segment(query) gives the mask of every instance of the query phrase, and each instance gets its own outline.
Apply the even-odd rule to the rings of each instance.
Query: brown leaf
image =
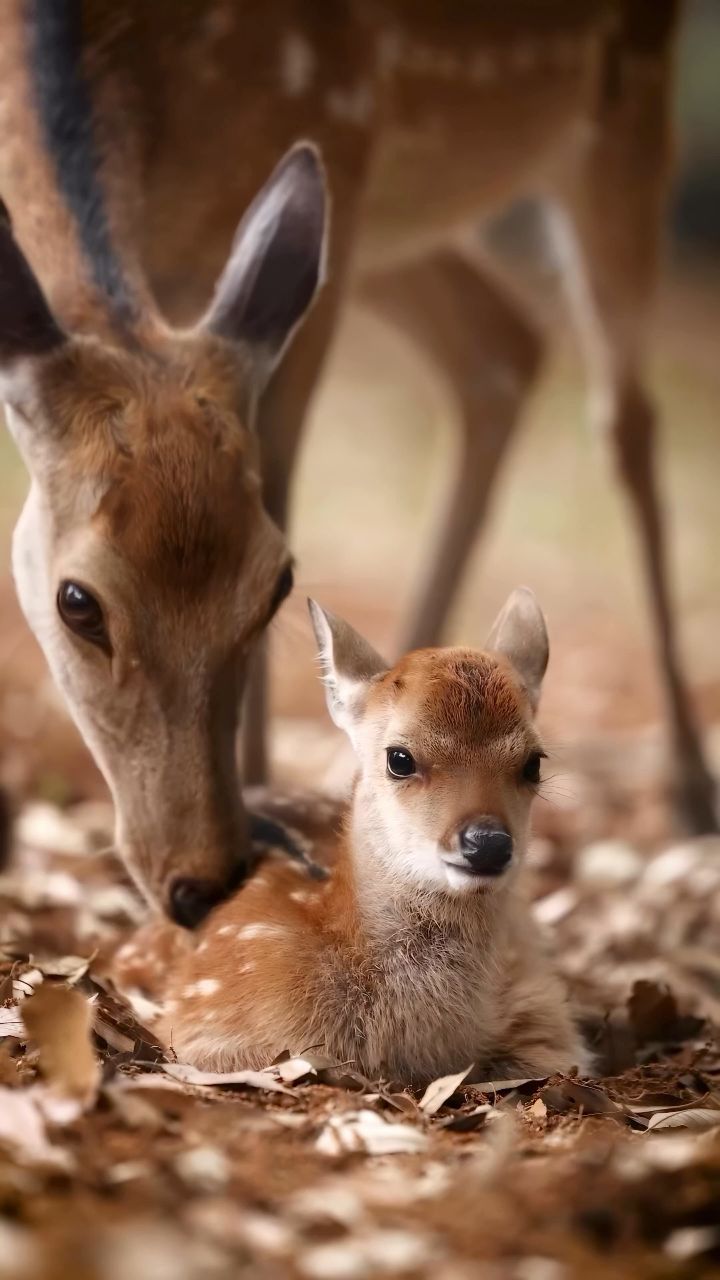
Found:
[[[95,1100],[100,1080],[100,1066],[93,1049],[91,1038],[92,1010],[84,996],[74,989],[63,985],[45,983],[23,1003],[23,1015],[29,1037],[38,1049],[40,1071],[60,1094],[79,1099],[87,1106]]]
[[[587,1115],[604,1114],[622,1118],[624,1114],[623,1110],[599,1087],[586,1084],[581,1084],[571,1080],[563,1080],[557,1085],[550,1086],[542,1090],[540,1096],[548,1110],[563,1113],[576,1109]]]
[[[678,1009],[676,1000],[669,988],[654,982],[642,980],[634,983],[631,994],[627,1002],[628,1013],[633,1030],[640,1043],[655,1042],[670,1038],[678,1020]]]
[[[472,1069],[472,1063],[464,1070],[456,1074],[441,1077],[431,1082],[427,1087],[419,1103],[420,1110],[430,1116],[435,1114],[440,1108],[457,1090]]]

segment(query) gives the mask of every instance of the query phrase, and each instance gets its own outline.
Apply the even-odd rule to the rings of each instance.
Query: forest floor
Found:
[[[347,1064],[330,1064],[314,1057],[277,1063],[245,1079],[197,1080],[166,1057],[145,1022],[143,1004],[127,1005],[112,988],[108,961],[116,942],[138,923],[144,911],[108,852],[112,813],[102,800],[61,808],[29,800],[16,818],[12,855],[0,880],[0,1277],[21,1280],[176,1280],[238,1276],[352,1280],[381,1276],[555,1280],[573,1277],[693,1277],[720,1274],[720,840],[662,841],[645,850],[610,835],[576,848],[556,823],[532,844],[535,909],[566,976],[598,1063],[596,1078],[496,1081],[464,1087],[461,1076],[440,1082],[423,1097],[363,1079]]]

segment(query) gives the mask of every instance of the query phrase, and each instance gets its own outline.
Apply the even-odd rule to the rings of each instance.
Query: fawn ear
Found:
[[[363,710],[365,693],[372,678],[388,670],[388,665],[366,640],[341,619],[323,609],[313,600],[309,598],[308,605],[317,643],[328,708],[333,721],[352,738],[355,725]]]
[[[202,323],[213,333],[249,346],[255,359],[260,386],[267,380],[324,279],[327,220],[327,198],[325,178],[319,154],[314,146],[305,142],[296,144],[279,163],[239,223],[229,260],[217,283],[214,299]]]
[[[33,357],[45,355],[65,342],[66,338],[52,314],[41,288],[13,234],[11,224],[4,206],[0,201],[0,398],[10,403],[22,398],[21,391],[32,383],[32,366],[27,364]]]
[[[548,663],[549,645],[545,619],[533,592],[525,587],[518,587],[509,597],[493,625],[485,647],[506,657],[510,662],[521,679],[534,711],[538,705],[542,680]]]

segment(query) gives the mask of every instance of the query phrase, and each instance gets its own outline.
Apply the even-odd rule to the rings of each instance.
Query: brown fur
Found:
[[[302,868],[269,861],[240,893],[216,910],[166,977],[163,1034],[180,1058],[208,1068],[230,1070],[265,1065],[286,1049],[296,1055],[313,1048],[368,1074],[417,1084],[474,1063],[475,1079],[506,1073],[539,1076],[587,1064],[587,1058],[572,1023],[562,988],[553,974],[529,914],[517,865],[524,852],[530,794],[520,775],[527,754],[539,747],[531,712],[517,673],[503,656],[461,650],[412,653],[389,672],[370,675],[351,715],[362,768],[343,831],[334,843],[334,872],[325,884],[309,880]],[[413,835],[400,836],[402,821],[418,840],[454,857],[459,829],[480,813],[502,820],[514,835],[516,867],[497,883],[454,892],[418,845],[418,866],[411,866]],[[413,751],[418,775],[398,782],[385,775],[385,750],[398,741]],[[336,633],[335,671],[340,675],[346,650],[353,668],[372,665],[371,650],[363,658],[356,636]],[[158,974],[150,946],[151,979]]]

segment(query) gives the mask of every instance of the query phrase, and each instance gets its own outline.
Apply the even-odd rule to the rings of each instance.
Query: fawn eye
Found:
[[[294,585],[294,574],[292,565],[288,564],[281,573],[276,585],[269,610],[268,621],[271,620],[281,605],[291,592]]]
[[[391,748],[387,750],[387,770],[389,775],[395,778],[406,778],[413,775],[416,771],[416,766],[415,761],[411,753],[405,749],[397,748]]]
[[[102,608],[94,596],[85,588],[74,582],[66,580],[61,583],[57,596],[57,606],[60,616],[67,627],[78,635],[101,648],[110,649]]]
[[[545,757],[543,752],[535,751],[527,759],[522,769],[521,777],[523,782],[532,785],[537,785],[540,781],[540,773],[541,759]]]

